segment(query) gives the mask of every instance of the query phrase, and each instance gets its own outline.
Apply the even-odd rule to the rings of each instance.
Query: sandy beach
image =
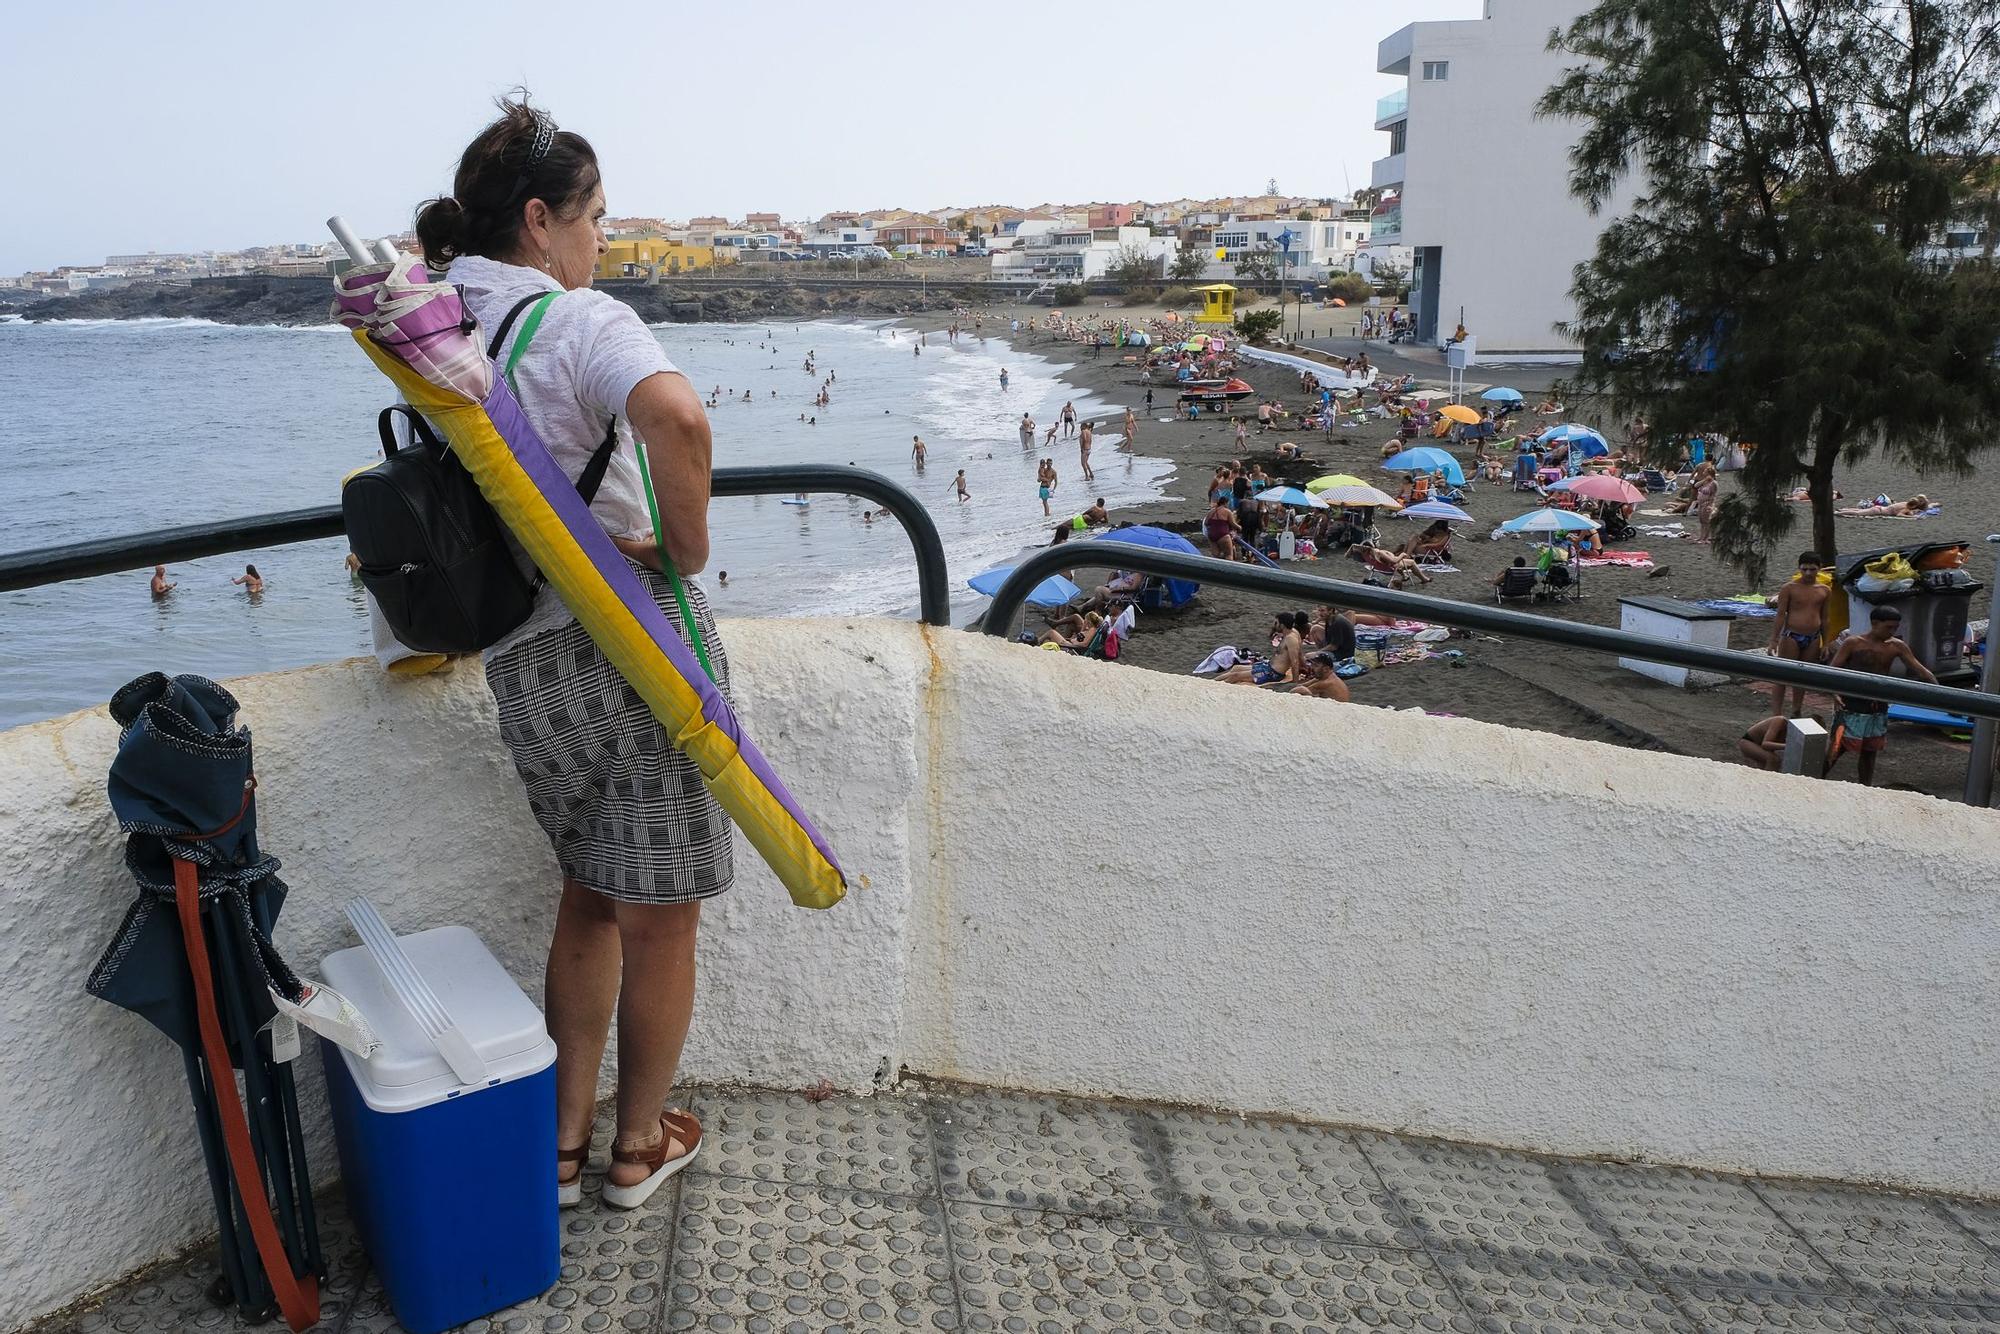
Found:
[[[1464,655],[1378,668],[1349,682],[1354,704],[1426,710],[1609,743],[1737,762],[1736,740],[1751,723],[1772,713],[1767,688],[1741,679],[1702,689],[1673,688],[1619,667],[1613,658],[1478,635],[1443,645]],[[1396,478],[1379,470],[1380,447],[1394,432],[1381,421],[1325,439],[1317,433],[1256,432],[1253,400],[1239,410],[1253,415],[1247,445],[1238,449],[1232,419],[1167,420],[1173,395],[1156,386],[1154,411],[1139,427],[1138,449],[1177,464],[1166,500],[1112,511],[1111,520],[1153,524],[1198,538],[1206,487],[1216,465],[1239,458],[1294,486],[1329,472],[1353,472],[1395,491]],[[1944,502],[1942,516],[1921,520],[1843,519],[1838,530],[1843,551],[1951,540],[1978,541],[1971,573],[1983,583],[1991,576],[1982,527],[2000,499],[2000,481],[1991,476],[1926,476],[1875,458],[1836,477],[1847,496],[1927,494]],[[1694,540],[1643,534],[1613,549],[1649,552],[1659,571],[1595,567],[1586,572],[1582,601],[1518,606],[1536,614],[1616,627],[1621,596],[1651,595],[1695,600],[1774,591],[1789,558],[1773,560],[1769,586],[1757,591]],[[1263,647],[1276,612],[1303,608],[1234,590],[1208,588],[1185,610],[1143,616],[1123,658],[1132,667],[1186,674],[1217,646]],[[1456,574],[1440,574],[1418,592],[1455,601],[1489,602],[1492,575],[1529,547],[1519,539],[1488,540],[1490,527],[1535,506],[1504,484],[1475,484],[1465,508],[1476,517],[1453,541]],[[1064,377],[1083,390],[1143,413],[1144,375],[1109,347],[1099,355],[1027,325],[1048,320],[1048,308],[1021,306],[982,310],[983,330],[1044,357],[1072,359]],[[1967,744],[1943,732],[1897,723],[1877,776],[1878,785],[1956,798],[1963,788]],[[1411,353],[1336,335],[1320,345],[1348,355],[1367,350],[1372,361],[1390,370],[1413,369],[1420,385],[1442,389],[1445,375],[1434,353]],[[1468,373],[1471,394],[1504,383],[1534,400],[1561,376],[1561,367],[1481,367]],[[1249,361],[1236,371],[1259,391],[1296,411],[1305,402],[1293,370]],[[1053,445],[1062,478],[1055,508],[1072,514],[1094,498],[1078,475],[1074,441]],[[1762,653],[1772,637],[1770,619],[1740,619],[1731,624],[1731,648]],[[1305,573],[1346,580],[1358,567],[1331,555],[1286,567]],[[1103,468],[1124,444],[1115,421],[1101,424],[1093,461]],[[1158,313],[1145,307],[1094,307],[1065,314],[1146,319]],[[1307,329],[1347,326],[1353,313],[1307,309]],[[1810,543],[1809,517],[1801,505],[1798,526],[1781,546],[1802,549]],[[1408,520],[1383,519],[1384,537],[1400,541],[1416,530]],[[911,327],[940,330],[952,317],[933,313],[908,316]],[[1279,441],[1301,442],[1308,462],[1285,461],[1276,452]],[[1578,416],[1622,445],[1621,424]],[[1808,710],[1831,716],[1832,700],[1813,695]],[[1679,518],[1641,515],[1639,525],[1667,525]],[[1848,758],[1834,776],[1852,782],[1854,763]],[[1972,616],[1985,617],[1987,597],[1974,597]],[[1008,333],[1012,318],[1023,321],[1019,335]],[[1724,473],[1723,494],[1735,483]]]

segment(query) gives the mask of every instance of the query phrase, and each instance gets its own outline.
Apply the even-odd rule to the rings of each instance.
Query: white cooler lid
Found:
[[[402,948],[489,1070],[484,1088],[537,1073],[553,1062],[556,1050],[541,1013],[470,928],[444,926],[397,938]],[[404,1112],[475,1091],[461,1083],[433,1042],[391,990],[367,947],[357,946],[327,956],[320,966],[325,982],[357,1007],[383,1043],[374,1056],[363,1058],[343,1048],[339,1051],[366,1104],[375,1111]]]

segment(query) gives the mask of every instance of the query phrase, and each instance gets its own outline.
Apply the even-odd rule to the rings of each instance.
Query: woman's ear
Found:
[[[538,248],[545,247],[549,228],[550,211],[546,202],[538,198],[530,198],[523,206],[524,236],[535,242]]]

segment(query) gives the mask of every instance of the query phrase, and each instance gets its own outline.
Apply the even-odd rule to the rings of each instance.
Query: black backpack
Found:
[[[349,479],[340,493],[349,546],[360,562],[360,577],[398,641],[416,652],[473,653],[495,644],[528,619],[540,581],[523,575],[506,543],[504,527],[467,469],[416,410],[401,404],[383,409],[377,420],[385,460]],[[595,496],[617,444],[616,417],[575,485],[587,506]],[[487,348],[489,357],[495,357],[519,314],[545,294],[535,294],[511,308]],[[413,444],[399,447],[392,425],[398,412],[409,418]]]

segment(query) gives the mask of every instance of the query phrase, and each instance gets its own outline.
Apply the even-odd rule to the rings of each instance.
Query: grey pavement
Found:
[[[1416,1331],[1904,1331],[1921,1334],[2000,1329],[2000,1204],[1528,1155],[1450,1143],[1161,1107],[907,1082],[899,1092],[816,1101],[788,1092],[700,1088],[685,1093],[709,1137],[699,1161],[640,1210],[621,1215],[595,1200],[608,1132],[602,1125],[583,1208],[563,1215],[563,1267],[555,1289],[466,1328],[522,1334],[613,1331],[783,1331],[964,1330],[1054,1334],[1085,1330]],[[213,1262],[199,1257],[145,1276],[44,1326],[84,1331],[235,1330],[242,1322],[204,1300]],[[335,1195],[321,1204],[330,1267],[320,1328],[332,1334],[373,1334],[399,1329]]]

